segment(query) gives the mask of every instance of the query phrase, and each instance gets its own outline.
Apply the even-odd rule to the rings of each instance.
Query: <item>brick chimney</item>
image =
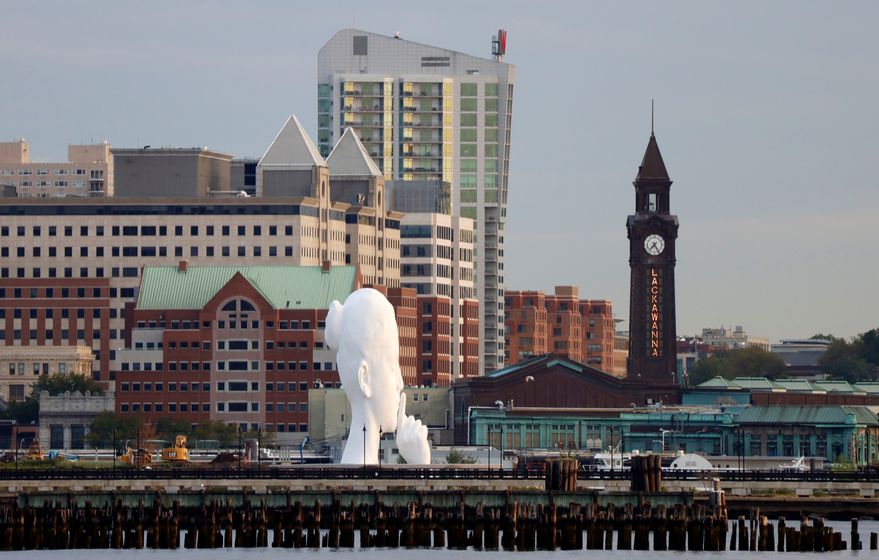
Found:
[[[322,262],[322,272],[327,273],[330,271],[331,265],[330,261],[326,260]]]
[[[186,273],[188,270],[188,261],[184,260],[178,262],[178,272]]]

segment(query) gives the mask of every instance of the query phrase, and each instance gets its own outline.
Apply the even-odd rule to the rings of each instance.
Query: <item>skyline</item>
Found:
[[[296,113],[313,139],[316,135],[317,52],[340,28],[354,27],[488,58],[491,37],[500,27],[509,30],[507,62],[516,66],[506,246],[506,288],[553,290],[554,285],[577,285],[585,298],[613,300],[616,317],[627,318],[629,273],[625,218],[634,209],[633,181],[650,133],[650,99],[656,98],[656,137],[673,182],[670,206],[681,222],[677,269],[678,335],[698,334],[702,327],[743,325],[750,334],[777,340],[822,332],[849,337],[877,326],[874,287],[879,276],[871,224],[879,198],[869,161],[877,146],[870,127],[879,120],[875,102],[879,87],[872,63],[879,51],[869,26],[879,10],[869,3],[849,3],[847,13],[830,6],[789,2],[730,6],[678,3],[670,8],[643,3],[616,6],[567,4],[568,10],[544,11],[523,2],[486,3],[466,8],[470,17],[429,7],[407,14],[402,3],[386,3],[367,12],[353,3],[304,10],[282,3],[263,3],[253,11],[231,2],[157,3],[137,7],[98,2],[76,9],[62,2],[6,4],[8,31],[0,40],[6,77],[0,85],[0,134],[6,140],[27,137],[34,161],[65,161],[67,144],[106,140],[117,147],[204,145],[239,157],[262,155],[280,124]],[[93,26],[103,29],[99,34],[80,33]],[[565,262],[571,253],[586,257]]]

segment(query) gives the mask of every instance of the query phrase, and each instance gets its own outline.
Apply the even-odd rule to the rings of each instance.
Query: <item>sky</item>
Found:
[[[634,210],[634,179],[650,134],[650,103],[655,98],[655,134],[672,180],[671,204],[680,221],[676,268],[678,335],[697,334],[705,327],[742,325],[749,334],[771,339],[807,337],[820,332],[849,337],[879,326],[879,140],[878,3],[793,1],[551,2],[518,1],[364,2],[49,1],[0,0],[0,140],[29,139],[32,161],[65,161],[67,144],[107,141],[120,148],[149,145],[202,146],[239,156],[261,156],[289,115],[295,113],[315,138],[317,51],[341,28],[354,27],[489,58],[491,37],[500,27],[508,30],[507,62],[516,66],[505,257],[506,288],[551,290],[557,285],[579,285],[581,297],[612,300],[616,317],[628,320],[629,269],[625,217]]]

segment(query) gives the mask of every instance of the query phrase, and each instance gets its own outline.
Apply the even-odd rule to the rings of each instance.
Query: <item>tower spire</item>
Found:
[[[651,102],[651,136],[655,135],[654,134],[654,100],[652,97]]]

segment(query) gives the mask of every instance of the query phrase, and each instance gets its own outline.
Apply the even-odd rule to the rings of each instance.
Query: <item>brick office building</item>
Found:
[[[307,390],[316,386],[339,386],[333,352],[323,343],[324,318],[332,300],[342,301],[361,284],[358,270],[352,266],[329,267],[259,266],[194,267],[183,261],[176,267],[145,267],[136,305],[129,308],[126,349],[118,351],[119,369],[116,373],[116,410],[120,413],[140,413],[151,423],[166,416],[195,424],[209,420],[237,424],[245,428],[279,432],[308,432]]]
[[[373,285],[369,286],[382,292],[394,306],[399,331],[401,372],[406,386],[444,387],[450,385],[453,380],[451,365],[452,356],[450,352],[451,326],[454,320],[451,314],[451,302],[449,298],[441,296],[418,295],[415,288],[388,288]],[[478,302],[466,299],[461,306],[461,344],[465,377],[478,376],[478,341],[479,331]]]
[[[0,197],[0,284],[0,308],[21,307],[22,318],[17,323],[9,312],[1,341],[8,345],[46,344],[88,346],[94,350],[93,378],[102,381],[112,381],[111,371],[124,336],[123,310],[137,299],[141,266],[171,266],[184,259],[197,266],[240,265],[281,265],[320,266],[325,260],[338,267],[350,262],[368,272],[365,281],[400,286],[400,212],[384,211],[380,195],[355,205],[337,200],[330,185],[331,171],[297,121],[290,119],[260,161],[259,176],[262,188],[260,197],[239,198],[224,196],[146,196],[142,198],[30,198]],[[338,156],[334,161],[344,170],[355,165]],[[61,315],[63,306],[76,322],[68,324]],[[380,180],[371,187],[377,196],[384,192]],[[178,191],[184,193],[192,188],[180,183]],[[198,159],[199,153],[177,155]],[[339,186],[340,196],[348,191]]]
[[[514,364],[528,358],[548,353],[554,353],[567,356],[572,360],[584,363],[594,368],[609,372],[614,371],[614,324],[611,301],[605,300],[591,300],[579,299],[578,289],[573,286],[557,286],[555,294],[545,294],[541,291],[505,291],[505,329],[507,341],[507,363]]]
[[[69,346],[73,347],[82,346],[93,349],[95,370],[102,372],[105,380],[110,366],[110,355],[107,350],[113,342],[118,342],[121,333],[110,328],[111,321],[121,318],[121,311],[110,307],[111,297],[115,297],[108,278],[45,277],[12,277],[7,276],[0,278],[0,345],[8,347],[28,347],[37,351],[41,348]],[[3,246],[0,250],[0,255],[6,257],[10,254],[9,247]],[[23,276],[26,272],[22,266],[15,270]],[[8,231],[9,227],[2,226],[0,230]],[[93,368],[89,367],[87,373],[91,374]]]

